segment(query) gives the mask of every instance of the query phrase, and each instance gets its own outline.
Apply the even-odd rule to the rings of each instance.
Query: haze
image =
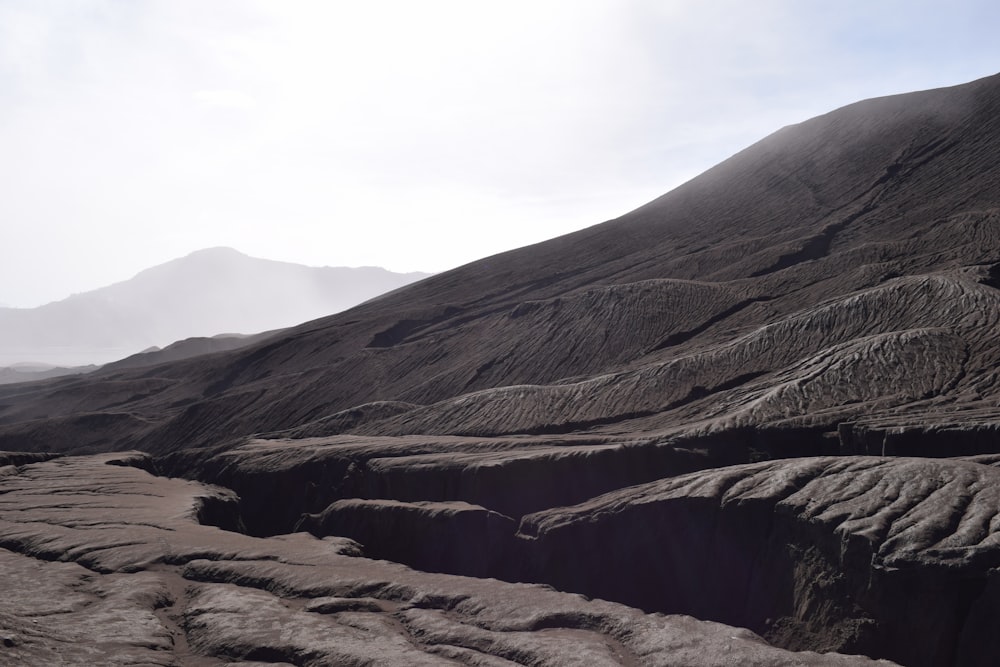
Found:
[[[612,0],[482,3],[436,1],[371,3],[161,0],[48,2],[36,0],[0,0],[0,250],[0,302],[25,308],[126,279],[143,269],[209,246],[231,246],[251,255],[318,266],[377,265],[397,271],[436,271],[612,218],[640,205],[776,129],[858,99],[958,83],[998,70],[1000,6],[989,2],[672,2]]]

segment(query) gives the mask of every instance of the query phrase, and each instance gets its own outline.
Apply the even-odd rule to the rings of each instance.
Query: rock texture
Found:
[[[975,462],[910,458],[849,457],[784,460],[700,472],[617,491],[569,508],[558,508],[527,516],[518,536],[525,541],[525,568],[541,568],[531,577],[563,588],[661,611],[688,613],[752,628],[779,642],[892,656],[905,665],[991,665],[1000,650],[990,626],[1000,600],[993,582],[1000,558],[1000,469]]]
[[[582,440],[540,442],[515,439],[341,438],[302,440],[260,440],[211,456],[194,470],[239,491],[250,529],[267,534],[303,528],[318,536],[337,535],[358,540],[370,556],[402,562],[425,570],[536,582],[653,611],[686,614],[750,628],[784,647],[865,653],[895,659],[906,665],[990,664],[998,652],[988,620],[1000,604],[992,578],[1000,563],[1000,478],[994,455],[949,459],[844,456],[788,459],[721,467],[713,459],[683,450],[682,443],[588,443]],[[661,479],[601,495],[602,489],[646,477]],[[631,450],[632,467],[614,468],[626,460],[620,451]],[[574,497],[591,498],[570,507]],[[273,509],[275,496],[285,501]]]
[[[446,503],[456,501],[487,507],[499,514],[515,518],[545,508],[576,503],[612,489],[704,467],[722,459],[642,440],[621,443],[592,438],[538,438],[378,437],[336,436],[328,438],[257,440],[214,454],[187,450],[162,461],[164,471],[172,473],[184,472],[234,490],[240,495],[246,526],[253,534],[271,534],[291,530],[304,513],[318,513],[336,500],[353,498],[382,499],[406,502],[432,501]]]
[[[653,665],[875,665],[868,658],[788,652],[770,646],[749,631],[685,617],[650,615],[618,604],[595,601],[537,586],[422,573],[396,564],[359,557],[354,543],[341,539],[320,540],[301,533],[266,539],[253,538],[196,522],[208,501],[230,504],[235,498],[230,492],[192,482],[156,477],[136,467],[150,462],[140,455],[101,455],[28,464],[0,478],[0,568],[7,583],[0,592],[0,661],[10,665],[221,665],[225,664],[358,665],[648,664]]]

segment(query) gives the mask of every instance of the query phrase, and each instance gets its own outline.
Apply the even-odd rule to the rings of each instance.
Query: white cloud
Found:
[[[256,106],[256,101],[254,97],[241,91],[224,89],[222,90],[208,90],[196,91],[193,95],[196,100],[208,107],[217,108],[250,109]]]

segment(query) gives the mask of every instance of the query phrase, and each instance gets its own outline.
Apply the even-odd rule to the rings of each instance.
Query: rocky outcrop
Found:
[[[746,444],[725,436],[715,438],[712,445],[664,442],[654,439],[617,440],[579,436],[553,436],[532,438],[386,437],[339,436],[304,439],[257,439],[217,452],[182,452],[160,460],[164,472],[182,473],[232,489],[241,497],[242,516],[249,532],[260,535],[289,532],[304,514],[318,514],[336,500],[379,499],[407,502],[466,502],[513,518],[551,507],[577,503],[607,491],[671,475],[726,463],[745,462]]]
[[[564,589],[669,613],[685,613],[748,627],[786,646],[844,650],[888,657],[908,665],[990,665],[998,648],[988,620],[999,604],[993,571],[1000,565],[1000,469],[970,461],[852,457],[787,460],[698,472],[608,494],[571,508],[557,508],[525,517],[518,533],[525,542],[527,577]]]
[[[53,453],[35,452],[0,451],[0,468],[4,468],[8,466],[17,466],[49,460],[59,456]]]
[[[593,601],[543,587],[418,572],[392,563],[361,558],[350,540],[318,539],[302,533],[262,539],[197,524],[195,518],[203,498],[229,497],[226,493],[199,483],[156,477],[134,466],[106,464],[113,456],[63,458],[24,466],[15,474],[0,478],[0,568],[7,583],[0,592],[0,655],[9,664],[126,665],[290,664],[295,665],[465,664],[614,665],[715,665],[734,660],[745,665],[876,665],[869,658],[786,651],[772,647],[751,632],[686,617],[649,615],[616,603]]]
[[[476,577],[496,577],[508,569],[516,523],[509,517],[465,502],[419,502],[407,503],[390,500],[344,499],[330,504],[321,514],[304,516],[297,527],[319,536],[333,535],[352,539],[364,545],[366,557],[393,560],[424,571],[441,572]]]
[[[1000,473],[991,456],[952,460],[839,457],[789,459],[709,469],[685,474],[667,465],[647,466],[650,451],[670,452],[678,462],[685,443],[646,445],[646,458],[635,458],[634,477],[641,471],[665,478],[613,492],[570,507],[559,490],[561,480],[589,497],[601,492],[587,480],[616,480],[613,462],[626,460],[620,450],[642,445],[564,443],[530,448],[516,439],[339,438],[306,441],[256,441],[219,455],[211,469],[258,500],[243,505],[253,514],[271,496],[293,497],[296,488],[325,489],[343,499],[316,499],[326,510],[307,510],[307,500],[285,502],[282,507],[314,512],[296,525],[319,536],[334,535],[357,539],[368,556],[396,560],[424,570],[548,583],[564,590],[621,602],[651,611],[681,613],[751,628],[785,647],[859,652],[891,658],[909,665],[988,664],[995,653],[987,620],[995,605],[991,569],[999,567]],[[549,509],[522,517],[516,539],[513,520],[496,512],[521,489]],[[555,460],[582,457],[579,466],[561,469]],[[266,469],[272,482],[284,481],[281,489],[261,484]],[[286,530],[296,521],[290,516],[271,527]],[[339,477],[317,478],[320,470],[338,471]],[[525,466],[538,460],[537,473]]]

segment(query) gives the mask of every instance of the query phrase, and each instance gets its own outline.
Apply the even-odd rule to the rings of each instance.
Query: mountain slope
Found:
[[[862,397],[882,392],[878,383],[836,400],[853,414],[904,410],[920,395],[937,392],[940,401],[977,405],[994,392],[996,350],[989,333],[996,302],[992,285],[1000,236],[1000,190],[992,157],[1000,148],[1000,79],[993,77],[959,87],[865,101],[780,131],[661,198],[614,221],[544,243],[492,257],[431,278],[338,315],[301,326],[284,336],[242,352],[165,367],[156,373],[159,388],[119,407],[144,420],[142,439],[168,449],[179,435],[207,445],[226,435],[291,428],[372,401],[396,400],[425,407],[363,428],[370,433],[498,433],[621,420],[634,412],[651,413],[658,428],[691,422],[682,405],[718,391],[732,391],[752,378],[761,388],[736,399],[731,415],[745,414],[771,383],[818,354],[858,354],[849,341],[931,326],[952,334],[963,361],[940,386],[914,379],[914,390],[872,411]],[[524,397],[539,392],[576,404],[570,383],[590,378],[620,399],[618,408],[601,398],[563,413],[550,404],[543,423],[524,419]],[[3,414],[5,421],[63,413],[59,398],[39,389],[29,407],[16,400]],[[673,397],[654,388],[655,399],[620,398],[652,372],[672,388]],[[98,380],[73,391],[84,396],[73,410],[100,411],[108,407]],[[485,420],[509,419],[502,427],[451,417],[453,398]],[[832,404],[830,419],[818,420],[832,430],[843,420]],[[907,357],[903,336],[882,342]],[[133,382],[128,374],[114,377],[116,386]],[[162,406],[191,401],[182,412]],[[523,385],[540,386],[516,391],[493,389]],[[903,310],[881,310],[898,301]]]
[[[475,262],[236,350],[137,369],[112,369],[85,377],[0,387],[0,449],[80,453],[137,448],[153,453],[146,467],[227,487],[238,495],[241,527],[259,537],[297,532],[356,539],[368,556],[449,574],[535,582],[661,612],[745,625],[784,648],[866,653],[911,665],[996,664],[999,652],[989,620],[1000,610],[1000,502],[993,490],[1000,439],[1000,185],[995,158],[1000,152],[1000,75],[965,85],[862,102],[781,130],[652,203],[616,219],[567,236]],[[280,585],[252,565],[191,568],[192,577]],[[21,527],[0,528],[0,543],[18,544]],[[918,457],[967,457],[934,463]]]
[[[101,363],[118,359],[153,346],[161,347],[182,339],[226,333],[255,333],[289,326],[348,308],[372,297],[422,278],[428,274],[396,274],[380,268],[310,267],[249,257],[229,248],[212,248],[142,271],[130,280],[31,309],[0,308],[0,364],[41,360],[66,364]]]

